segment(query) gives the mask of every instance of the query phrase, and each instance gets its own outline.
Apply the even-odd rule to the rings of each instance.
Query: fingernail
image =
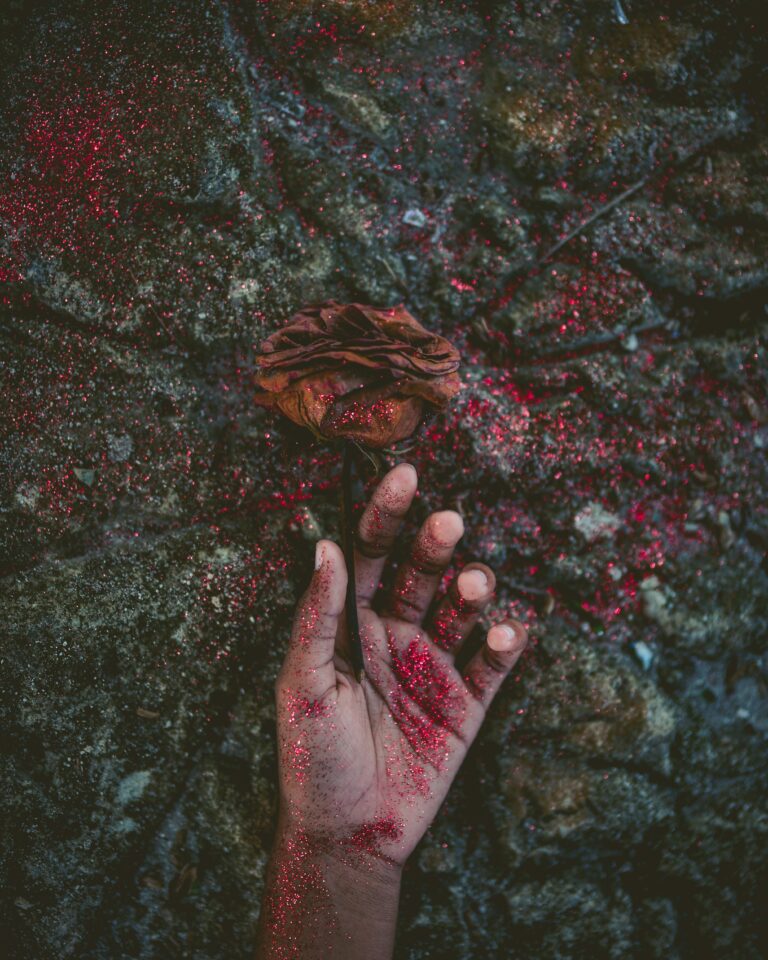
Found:
[[[473,569],[468,571],[461,573],[458,579],[458,586],[460,595],[466,600],[471,601],[477,600],[488,592],[488,579],[486,575],[482,570],[477,569]]]
[[[444,545],[452,546],[462,537],[464,530],[463,520],[460,515],[453,511],[443,511],[432,515],[431,520],[433,533],[437,540]]]
[[[315,557],[315,562],[314,566],[316,571],[320,569],[325,559],[325,548],[323,543],[320,541],[316,544]]]
[[[489,632],[487,638],[488,647],[498,652],[507,652],[511,650],[515,644],[516,636],[514,629],[505,624],[500,624],[492,627]]]

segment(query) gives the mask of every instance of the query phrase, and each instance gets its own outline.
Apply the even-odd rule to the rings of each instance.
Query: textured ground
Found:
[[[406,306],[462,349],[466,387],[458,403],[424,432],[409,456],[423,475],[417,519],[440,505],[462,510],[468,530],[459,559],[482,558],[499,573],[499,608],[529,620],[536,642],[499,700],[446,805],[406,872],[397,957],[433,960],[623,958],[750,960],[760,957],[758,889],[766,874],[766,631],[768,627],[767,376],[768,137],[762,112],[766,33],[753,2],[588,0],[527,2],[158,0],[152,4],[4,3],[0,12],[0,419],[0,625],[2,887],[0,921],[12,959],[248,958],[276,807],[272,692],[292,605],[308,576],[313,538],[336,533],[337,454],[308,447],[250,400],[254,349],[298,307],[324,297]]]

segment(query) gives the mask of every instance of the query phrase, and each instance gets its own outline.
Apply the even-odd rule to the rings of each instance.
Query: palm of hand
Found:
[[[385,477],[360,520],[356,559],[358,606],[366,672],[359,684],[352,675],[346,655],[342,613],[345,583],[343,555],[336,545],[323,541],[318,549],[322,562],[298,610],[291,649],[277,683],[282,815],[308,833],[400,862],[407,858],[436,813],[484,717],[489,701],[526,644],[524,629],[514,622],[493,627],[486,644],[460,672],[454,659],[493,592],[493,573],[479,563],[465,568],[426,625],[422,626],[454,547],[464,530],[459,516],[450,512],[432,515],[419,532],[409,561],[401,566],[385,614],[372,609],[386,556],[415,491],[415,470],[402,464]]]

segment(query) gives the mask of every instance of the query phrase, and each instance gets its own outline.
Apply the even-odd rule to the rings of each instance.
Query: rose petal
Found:
[[[354,439],[374,447],[384,447],[410,435],[418,426],[425,405],[440,408],[459,390],[459,354],[448,341],[428,331],[400,305],[385,310],[361,304],[341,304],[333,300],[300,310],[285,327],[271,335],[263,345],[256,382],[261,389],[255,401],[264,406],[276,406],[293,421],[324,437]]]

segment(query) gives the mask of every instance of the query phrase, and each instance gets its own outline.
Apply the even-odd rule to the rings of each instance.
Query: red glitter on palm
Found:
[[[262,920],[262,956],[283,956],[286,944],[299,944],[303,930],[317,927],[300,902],[285,913],[292,892],[280,889],[284,854],[296,837],[313,843],[325,883],[347,887],[356,896],[358,888],[397,892],[400,868],[430,824],[484,718],[489,703],[527,644],[525,629],[514,620],[494,625],[462,671],[457,666],[472,630],[493,595],[495,580],[490,568],[474,562],[455,578],[442,600],[434,599],[464,527],[461,517],[451,510],[432,514],[421,527],[407,560],[399,566],[392,593],[381,597],[380,585],[385,563],[416,492],[417,478],[415,468],[403,463],[385,475],[359,521],[355,556],[356,586],[365,669],[361,682],[356,682],[350,662],[344,610],[347,575],[342,550],[329,540],[317,544],[316,570],[309,588],[299,604],[287,655],[276,685],[281,789],[280,827]],[[353,928],[343,935],[348,946],[369,933]]]

